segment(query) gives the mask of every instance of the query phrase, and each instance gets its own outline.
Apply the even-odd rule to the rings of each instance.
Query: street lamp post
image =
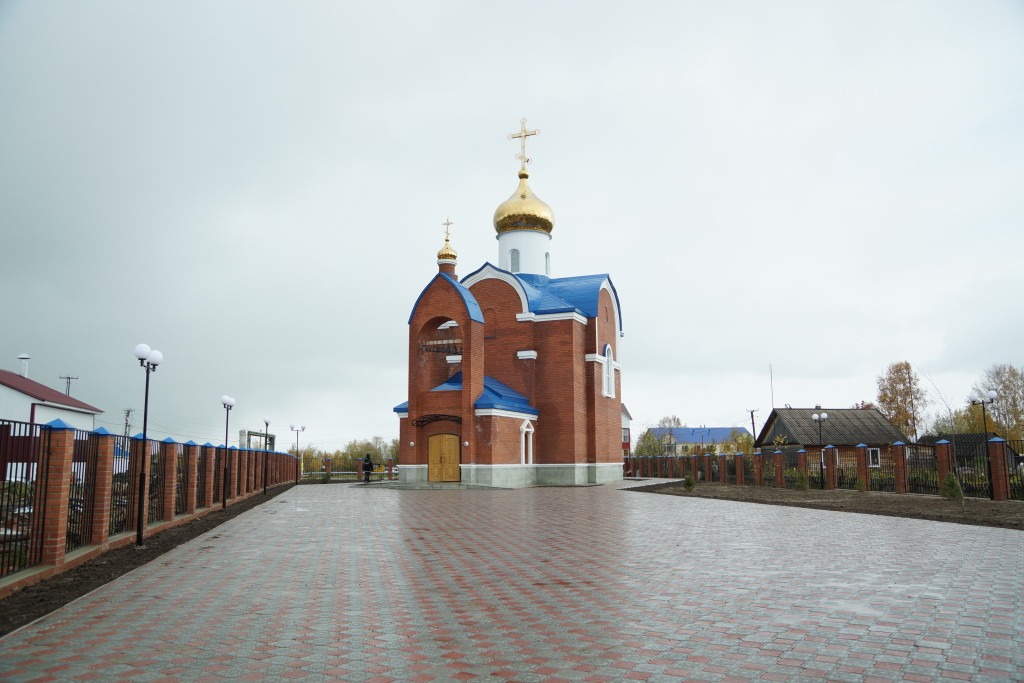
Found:
[[[263,472],[263,480],[264,495],[267,495],[268,489],[268,475],[267,471],[269,444],[269,429],[270,419],[265,417],[264,419],[265,427],[264,455]]]
[[[817,414],[819,413],[812,414],[812,419],[817,423],[819,438],[819,446],[821,454],[820,459],[821,470],[820,468],[821,488],[825,490],[826,467],[827,467],[825,459],[824,446],[822,439],[822,425],[824,421],[828,419],[828,414],[824,412]]]
[[[144,509],[146,490],[146,461],[148,457],[148,400],[150,375],[164,359],[161,352],[150,348],[147,344],[138,344],[134,350],[134,355],[146,372],[142,441],[143,443],[140,461],[139,487],[137,499],[137,522],[136,545],[143,546],[144,519]]]
[[[230,412],[236,403],[235,399],[225,394],[220,399],[226,411],[225,424],[224,457],[224,469],[222,485],[222,508],[226,508],[227,504],[227,497],[226,493],[229,473],[228,458],[228,451],[229,443],[228,441]]]
[[[295,449],[296,458],[299,459],[300,467],[299,469],[301,474],[301,470],[302,464],[301,455],[299,451],[299,436],[300,432],[305,431],[306,427],[304,424],[297,428],[294,424],[290,425],[290,429],[296,433],[296,451]]]
[[[993,480],[992,475],[992,466],[988,451],[988,435],[986,405],[993,403],[998,396],[996,391],[990,389],[984,397],[974,393],[969,395],[968,399],[972,405],[980,405],[982,409],[984,434],[981,447],[987,463],[989,486],[991,490]]]

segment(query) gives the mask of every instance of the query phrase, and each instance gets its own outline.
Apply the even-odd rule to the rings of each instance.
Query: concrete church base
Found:
[[[498,488],[518,488],[534,486],[575,486],[598,485],[622,480],[623,475],[622,463],[595,463],[545,465],[483,465],[465,464],[461,465],[461,483],[466,484]],[[399,480],[400,484],[429,484],[426,465],[401,465]]]

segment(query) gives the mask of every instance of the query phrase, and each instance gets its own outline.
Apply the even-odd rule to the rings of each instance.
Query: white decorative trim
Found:
[[[447,363],[452,364],[462,363],[462,355],[460,354],[458,355],[446,355],[446,359]]]
[[[459,327],[457,321],[452,320],[448,320],[436,329],[447,329],[455,327]]]
[[[540,418],[536,415],[507,410],[497,409],[478,409],[473,413],[477,417],[501,417],[517,419],[536,420]]]
[[[573,320],[584,325],[588,325],[588,319],[577,311],[545,314],[536,314],[531,312],[515,314],[518,322],[539,322],[569,320]]]
[[[622,468],[622,464],[620,460],[619,462],[603,463],[576,463],[554,464],[539,464],[535,463],[529,467],[538,468],[564,468],[587,467],[613,467]],[[517,468],[524,466],[517,463],[501,463],[489,464],[467,463],[461,463],[460,467],[464,469],[483,468]],[[407,465],[400,463],[400,468],[413,467],[426,467],[426,465]]]
[[[401,419],[407,419],[408,417],[408,412],[403,412],[405,413],[397,413],[398,418]]]
[[[601,364],[605,364],[606,359],[603,355],[599,354],[585,354],[585,362],[596,362]]]
[[[512,274],[499,270],[490,264],[486,264],[483,268],[474,274],[461,281],[461,284],[468,289],[480,282],[489,279],[496,279],[507,283],[514,289],[520,298],[521,306],[521,310],[528,311],[528,301],[521,282]]]
[[[449,264],[453,265],[457,265],[457,261],[453,259],[438,259],[436,262],[438,265]]]
[[[532,465],[534,459],[533,442],[533,438],[535,430],[531,422],[527,418],[520,426],[520,448],[521,464],[526,465]]]
[[[517,351],[517,358],[521,360],[537,360],[538,355],[536,350],[524,350],[522,351]]]

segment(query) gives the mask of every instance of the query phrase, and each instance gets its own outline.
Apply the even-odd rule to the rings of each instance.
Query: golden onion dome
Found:
[[[438,260],[456,260],[457,256],[457,252],[450,246],[449,238],[446,234],[445,243],[441,250],[437,254]]]
[[[520,182],[515,192],[508,199],[498,206],[494,214],[493,223],[496,230],[499,234],[514,230],[536,230],[545,232],[550,234],[553,228],[554,219],[553,212],[550,206],[535,195],[527,182],[529,175],[525,168],[519,171]]]

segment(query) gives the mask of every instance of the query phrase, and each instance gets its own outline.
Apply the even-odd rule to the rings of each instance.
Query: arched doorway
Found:
[[[459,437],[452,434],[441,434],[428,437],[428,482],[457,482],[461,480],[460,461],[460,450]]]

